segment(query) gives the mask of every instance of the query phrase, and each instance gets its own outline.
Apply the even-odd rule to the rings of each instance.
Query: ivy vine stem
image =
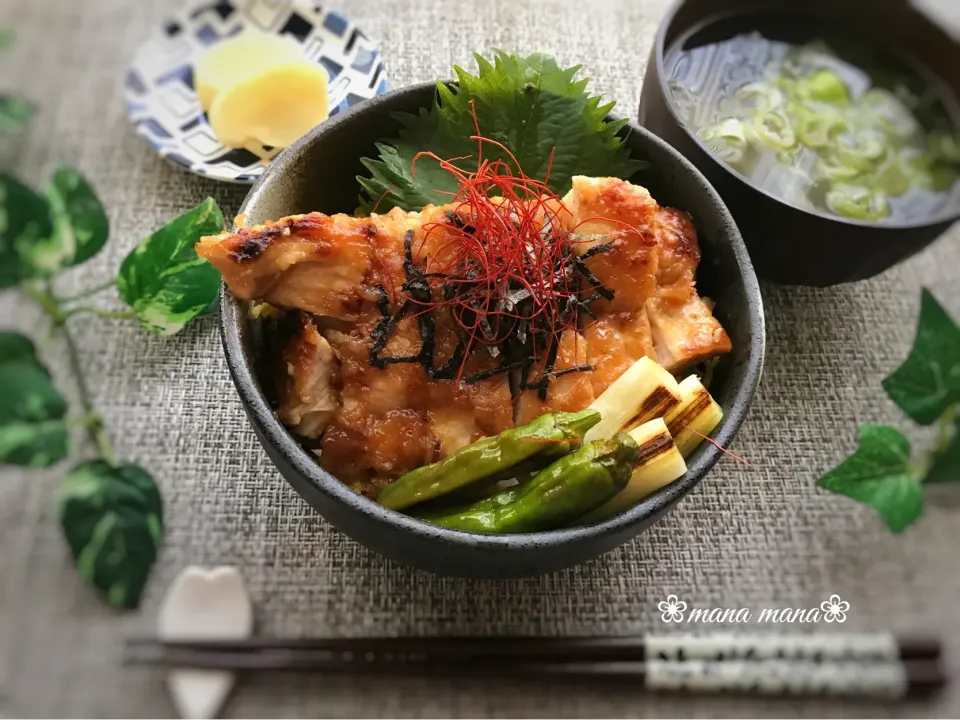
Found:
[[[47,280],[43,285],[37,282],[23,284],[22,289],[24,294],[38,304],[50,318],[53,322],[55,326],[61,325],[63,320],[62,313],[59,303],[50,290],[50,284]]]
[[[103,460],[113,466],[118,463],[109,437],[100,415],[95,411],[86,377],[81,364],[78,347],[66,323],[73,311],[66,311],[62,308],[60,300],[54,295],[50,278],[37,283],[24,284],[24,293],[36,302],[51,319],[53,335],[59,334],[63,339],[66,346],[70,368],[78,391],[78,395],[84,412],[83,423],[91,440],[96,446]]]
[[[938,428],[937,438],[935,444],[912,463],[910,467],[910,476],[922,483],[939,457],[947,451],[953,436],[955,423],[960,414],[960,404],[956,404],[946,408],[937,422]]]
[[[68,303],[87,298],[94,295],[116,286],[116,280],[115,278],[105,282],[86,289],[72,295],[66,296],[60,296],[56,298],[60,303]]]
[[[97,447],[103,460],[112,466],[118,464],[112,445],[101,418],[94,410],[86,378],[80,363],[78,348],[69,330],[65,324],[61,324],[60,331],[67,347],[69,360],[76,384],[83,409],[88,416],[93,416],[94,420],[87,425],[88,434]]]
[[[71,418],[66,422],[70,427],[79,426],[88,427],[101,422],[101,418],[100,414],[95,412],[82,416]]]
[[[953,429],[955,422],[960,415],[960,404],[956,404],[946,409],[939,419],[939,427],[938,438],[935,452],[939,454],[946,452],[954,431]]]

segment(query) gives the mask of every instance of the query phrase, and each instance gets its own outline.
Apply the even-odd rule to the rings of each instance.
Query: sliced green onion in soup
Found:
[[[885,162],[865,180],[871,188],[879,191],[888,196],[898,197],[906,193],[917,179],[918,174],[903,163],[898,154],[891,153]]]
[[[858,109],[864,121],[881,127],[885,131],[901,139],[905,139],[921,131],[920,124],[907,106],[891,92],[882,88],[871,88],[861,96]]]
[[[802,144],[813,149],[822,149],[831,145],[835,140],[836,136],[848,130],[848,126],[845,120],[840,116],[826,113],[814,113],[807,110],[807,114],[800,117],[795,121],[795,125],[797,136]]]
[[[796,125],[801,121],[813,116],[814,112],[801,102],[791,99],[785,104],[784,109],[785,114],[792,124]]]
[[[741,162],[744,158],[747,147],[746,131],[742,121],[735,118],[729,118],[715,125],[702,129],[697,133],[703,141],[718,158],[730,164]]]
[[[733,93],[731,100],[735,103],[735,108],[741,112],[764,112],[780,108],[784,103],[786,99],[783,92],[777,87],[768,83],[760,82],[753,82],[739,88]]]
[[[960,163],[960,135],[942,130],[933,130],[928,137],[928,144],[931,155],[936,159],[951,163]]]
[[[754,117],[750,127],[754,139],[761,144],[775,151],[793,150],[797,145],[797,137],[787,117],[781,113],[768,111],[760,113]]]
[[[900,160],[903,166],[911,172],[917,175],[929,171],[933,163],[933,159],[929,154],[922,151],[917,148],[909,146],[906,146],[900,149],[899,154]]]
[[[826,194],[826,204],[829,209],[839,215],[853,219],[866,220],[880,220],[890,215],[890,208],[886,195],[879,191],[862,186],[845,183],[836,183]]]
[[[839,160],[834,152],[829,152],[819,157],[817,162],[816,169],[817,176],[832,182],[841,181],[849,181],[857,178],[860,174],[860,170],[844,164]]]
[[[919,179],[918,184],[927,189],[937,192],[945,192],[951,189],[957,181],[960,174],[955,166],[938,163],[931,167],[929,171]]]
[[[869,171],[875,168],[887,155],[888,142],[886,137],[882,132],[874,130],[862,130],[854,133],[852,139],[848,137],[841,138],[835,147],[836,157],[842,164],[860,171]]]
[[[818,40],[807,44],[792,51],[784,60],[781,66],[783,71],[796,77],[801,77],[829,66],[833,64],[835,55],[827,44]]]
[[[786,165],[793,165],[798,161],[799,153],[794,150],[785,150],[775,154],[779,163]]]
[[[845,107],[850,105],[850,96],[847,86],[837,73],[831,70],[822,69],[815,72],[800,85],[799,90],[801,96],[822,102]]]
[[[900,165],[911,179],[911,184],[923,189],[937,191],[949,190],[956,178],[956,173],[952,171],[950,166],[936,161],[930,154],[911,146],[905,146],[899,150]]]
[[[770,83],[778,89],[788,97],[794,97],[797,93],[797,89],[799,81],[794,78],[781,75],[774,75],[767,79]]]

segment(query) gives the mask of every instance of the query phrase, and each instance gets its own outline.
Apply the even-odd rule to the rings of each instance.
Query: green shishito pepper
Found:
[[[542,453],[548,457],[566,454],[579,447],[584,434],[600,420],[600,414],[590,409],[574,413],[557,413],[545,415],[526,425],[505,431],[496,436],[485,438],[460,449],[438,462],[412,470],[384,488],[377,497],[377,502],[387,508],[398,510],[435,498],[518,465],[533,456]]]
[[[529,482],[502,492],[465,508],[444,514],[423,517],[430,522],[446,528],[475,533],[519,533],[553,529],[567,524],[602,505],[624,489],[628,483],[639,454],[636,443],[627,433],[619,433],[616,437],[589,443],[576,452],[561,458],[539,473]]]

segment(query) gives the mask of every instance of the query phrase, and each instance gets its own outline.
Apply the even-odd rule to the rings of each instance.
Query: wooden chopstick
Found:
[[[618,637],[410,637],[388,638],[253,638],[241,640],[166,641],[144,638],[127,641],[125,660],[128,664],[220,670],[286,670],[371,675],[439,677],[521,677],[533,679],[628,679],[649,690],[728,691],[768,694],[831,694],[895,698],[932,693],[947,683],[938,661],[941,650],[938,641],[913,638],[895,638],[888,634],[788,635],[721,633],[708,635],[677,634]]]
[[[490,656],[454,662],[443,656],[427,656],[418,660],[407,660],[381,655],[358,654],[349,659],[310,647],[246,647],[243,652],[219,648],[144,643],[129,647],[125,662],[169,667],[224,670],[314,671],[329,674],[377,675],[399,677],[521,677],[525,679],[606,680],[628,679],[645,689],[703,692],[734,691],[750,693],[794,695],[819,694],[874,697],[892,699],[929,694],[943,687],[946,680],[936,660],[818,662],[779,660],[608,661],[559,661],[520,659],[492,662]]]
[[[355,655],[421,656],[442,657],[447,661],[487,658],[564,661],[667,660],[721,660],[725,659],[760,660],[767,659],[820,661],[937,659],[942,651],[938,640],[925,638],[897,638],[888,634],[787,635],[735,633],[693,635],[679,634],[627,636],[541,637],[522,636],[490,637],[388,637],[366,638],[254,638],[239,640],[179,641],[162,643],[169,648],[229,651],[239,653],[268,649],[300,649],[344,655],[348,660]],[[130,640],[127,647],[140,648],[160,644],[156,639],[143,638]]]

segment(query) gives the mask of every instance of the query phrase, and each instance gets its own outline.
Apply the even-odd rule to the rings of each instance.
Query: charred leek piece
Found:
[[[585,442],[611,437],[623,428],[643,423],[651,419],[663,416],[680,402],[679,385],[674,377],[659,364],[647,357],[643,357],[635,363],[597,398],[589,408],[600,413],[601,420],[586,433]]]
[[[691,375],[679,384],[681,402],[667,413],[664,420],[682,457],[687,458],[712,431],[717,427],[723,416],[723,412],[696,375]]]
[[[624,511],[655,491],[681,477],[686,471],[686,465],[669,432],[666,424],[662,418],[656,418],[632,430],[628,434],[638,445],[638,459],[626,488],[602,506],[582,518],[577,524],[587,524],[603,520]]]

